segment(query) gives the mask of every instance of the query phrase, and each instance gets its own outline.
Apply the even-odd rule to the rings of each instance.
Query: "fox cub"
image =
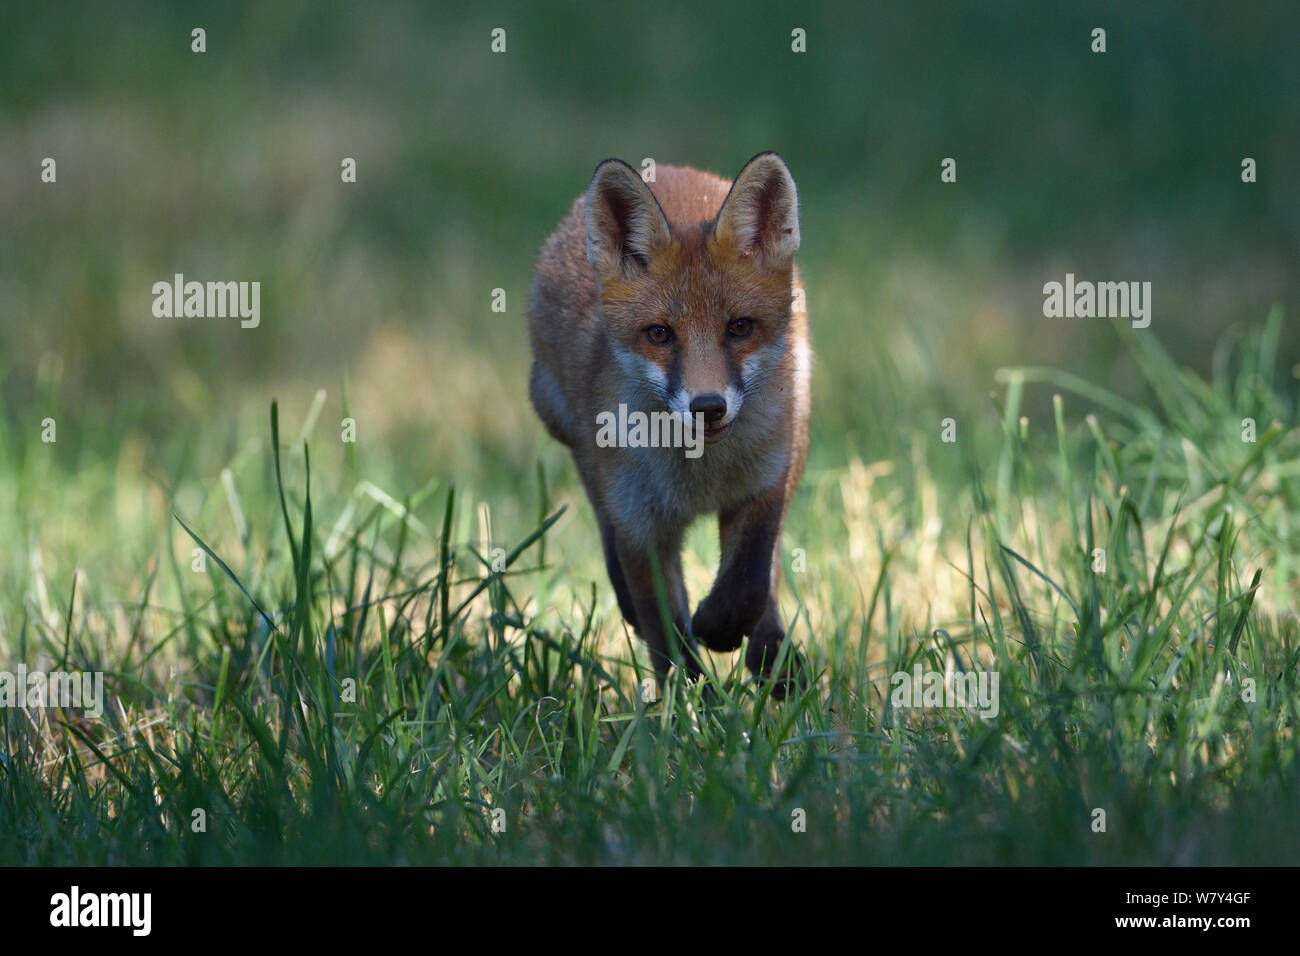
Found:
[[[607,568],[622,614],[648,644],[659,684],[678,655],[692,678],[699,674],[697,640],[716,651],[734,651],[748,635],[747,667],[761,677],[769,676],[785,633],[776,599],[782,522],[805,464],[810,406],[808,321],[793,259],[800,243],[796,186],[783,159],[769,151],[750,159],[733,183],[705,171],[661,165],[652,184],[620,160],[605,160],[541,251],[527,308],[533,354],[530,390],[535,409],[552,436],[569,447],[599,523]],[[718,514],[722,561],[713,587],[692,615],[681,571],[680,554],[684,533],[693,520],[706,513]],[[613,416],[625,423],[636,415],[677,424],[678,442],[646,441],[634,426],[621,441],[609,441]],[[666,632],[654,581],[657,564],[676,633]]]

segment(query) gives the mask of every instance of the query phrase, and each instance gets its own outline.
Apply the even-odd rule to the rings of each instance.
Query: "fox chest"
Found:
[[[742,503],[782,483],[790,460],[789,443],[779,435],[749,433],[739,427],[722,442],[705,446],[699,457],[687,457],[680,448],[610,449],[617,453],[606,460],[608,472],[606,505],[618,527],[630,537],[644,541],[677,535],[696,518]]]

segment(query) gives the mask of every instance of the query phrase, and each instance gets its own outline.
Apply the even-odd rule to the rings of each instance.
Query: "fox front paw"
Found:
[[[692,619],[692,634],[712,651],[729,652],[739,648],[745,635],[753,630],[762,614],[763,600],[738,600],[719,595],[715,592],[706,597],[699,605]]]
[[[746,651],[746,666],[759,680],[771,683],[771,695],[776,701],[784,700],[788,695],[808,689],[808,670],[806,661],[793,645],[789,647],[779,672],[774,672],[781,646],[781,640],[765,642],[752,639]]]

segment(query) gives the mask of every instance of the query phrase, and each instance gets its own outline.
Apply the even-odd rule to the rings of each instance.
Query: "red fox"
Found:
[[[772,151],[751,158],[733,182],[690,168],[660,165],[650,185],[627,163],[606,159],[541,250],[528,305],[532,349],[531,400],[550,434],[569,448],[598,521],[607,568],[622,615],[647,643],[660,687],[678,654],[692,680],[699,675],[698,640],[714,651],[734,651],[749,636],[745,665],[760,678],[769,677],[785,632],[776,599],[782,522],[805,465],[810,409],[808,320],[793,259],[800,243],[796,186],[784,160]],[[722,562],[711,590],[692,615],[679,560],[688,524],[705,513],[718,514]],[[691,448],[601,440],[601,422],[626,411],[675,415]],[[658,568],[676,634],[666,630],[654,582]]]

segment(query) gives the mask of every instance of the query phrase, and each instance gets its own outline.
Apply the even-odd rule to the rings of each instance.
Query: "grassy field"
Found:
[[[1242,408],[1264,421],[1292,415],[1269,389],[1278,317],[1225,360],[1231,377],[1207,384],[1179,370],[1145,338],[1131,342],[1168,420],[1059,371],[1007,368],[993,408],[959,417],[956,444],[916,429],[908,456],[812,472],[788,527],[785,551],[806,554],[783,599],[817,680],[800,697],[778,704],[738,672],[735,658],[713,658],[715,696],[679,683],[662,701],[643,701],[644,658],[613,609],[572,472],[542,465],[526,505],[538,520],[499,519],[491,505],[437,477],[417,488],[374,485],[365,455],[313,468],[310,448],[335,443],[321,402],[296,421],[276,421],[201,495],[152,490],[175,514],[164,555],[126,561],[135,580],[126,596],[106,589],[91,565],[64,577],[44,570],[42,545],[32,542],[24,612],[11,615],[19,658],[107,674],[113,704],[100,724],[57,713],[4,709],[4,787],[0,794],[0,859],[29,863],[549,862],[649,863],[864,862],[1176,863],[1288,862],[1300,848],[1300,771],[1295,764],[1300,636],[1287,596],[1297,568],[1288,516],[1297,513],[1296,433],[1274,424],[1241,441]],[[1000,709],[991,720],[967,710],[892,707],[888,675],[918,665],[930,670],[988,669],[1000,675]],[[21,500],[111,501],[112,468],[60,483],[32,456],[7,472]],[[703,530],[691,542],[689,572],[699,594],[717,547]],[[1029,430],[1022,406],[1053,388],[1054,429]],[[1111,411],[1084,417],[1070,411],[1083,398]],[[94,510],[63,519],[96,525]]]
[[[0,48],[0,667],[103,672],[108,706],[100,721],[73,710],[0,707],[0,864],[580,863],[1249,864],[1300,860],[1300,616],[1300,440],[1294,331],[1300,199],[1282,174],[1300,136],[1293,8],[1267,37],[1207,8],[1180,5],[1178,18],[1106,8],[1112,52],[1090,59],[1087,20],[995,5],[983,11],[823,5],[807,17],[809,54],[791,62],[786,7],[668,6],[647,24],[634,8],[506,5],[483,20],[396,6],[377,16],[284,2],[208,16],[208,53],[191,55],[185,8],[153,5],[127,28],[90,3],[76,17],[20,10]],[[800,188],[803,273],[816,353],[810,465],[785,527],[780,604],[813,678],[803,693],[779,703],[740,670],[741,655],[707,657],[711,680],[645,700],[646,652],[620,619],[575,470],[528,408],[524,301],[536,249],[604,156],[691,163],[729,175],[766,147],[785,154]],[[1154,282],[1154,323],[1043,318],[1041,285],[1065,275]],[[152,317],[150,286],[173,276],[262,281],[262,325]],[[890,676],[922,671],[998,674],[998,712],[896,706]],[[709,521],[690,532],[683,564],[694,601],[707,593],[719,549]],[[509,28],[510,52],[493,58],[487,36],[499,20]],[[957,154],[959,183],[940,184],[939,158]],[[1241,184],[1240,157],[1255,154],[1261,182]],[[341,156],[358,158],[358,183],[339,183]],[[59,158],[57,186],[37,179],[45,155]]]

